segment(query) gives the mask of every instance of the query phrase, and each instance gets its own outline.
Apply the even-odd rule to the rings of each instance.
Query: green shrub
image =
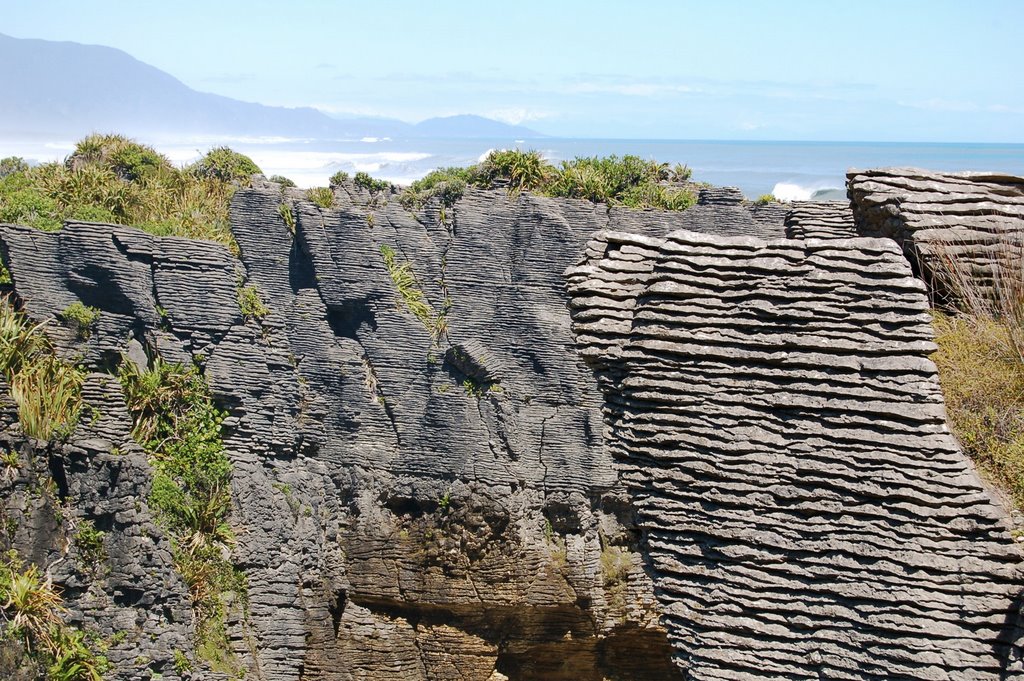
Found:
[[[125,181],[135,181],[162,171],[171,170],[171,165],[168,159],[149,146],[141,144],[123,136],[114,134],[92,134],[77,143],[75,150],[65,161],[65,166],[72,171],[90,167],[102,169]]]
[[[552,176],[553,168],[538,151],[498,150],[490,153],[481,164],[476,167],[474,173],[474,183],[492,187],[497,183],[506,183],[510,193],[537,190],[546,187]]]
[[[342,171],[338,171],[332,175],[329,179],[329,184],[332,188],[343,184],[348,181],[349,177],[349,173]]]
[[[758,205],[766,205],[771,203],[778,202],[778,200],[773,194],[769,193],[760,196],[755,202]]]
[[[238,302],[241,313],[245,319],[260,320],[267,316],[270,311],[261,298],[258,291],[255,286],[250,285],[238,287]]]
[[[208,387],[198,368],[166,363],[157,357],[150,370],[142,371],[131,361],[123,360],[119,375],[126,403],[133,420],[133,436],[149,454],[154,473],[149,501],[158,522],[166,528],[171,539],[175,565],[189,587],[199,641],[197,649],[209,659],[223,663],[225,654],[234,665],[226,639],[224,593],[233,591],[244,597],[245,589],[244,577],[224,556],[224,551],[234,544],[233,534],[229,525],[231,464],[221,441],[221,426],[226,415],[215,406]]]
[[[262,174],[262,170],[246,155],[234,151],[228,147],[224,146],[212,149],[200,160],[191,167],[191,171],[198,177],[236,183],[247,183],[254,174]]]
[[[0,159],[0,179],[16,174],[26,173],[29,169],[29,165],[22,157],[11,156]]]
[[[40,325],[31,325],[22,313],[17,312],[6,297],[0,300],[0,369],[10,386],[12,397],[17,406],[19,419],[23,432],[29,437],[46,440],[62,437],[70,433],[77,423],[81,407],[81,386],[85,375],[78,368],[64,364],[55,355],[49,342],[40,330]]]
[[[84,340],[89,338],[91,334],[91,330],[100,316],[100,310],[94,307],[86,306],[80,302],[76,301],[64,309],[59,316],[64,324],[76,330],[78,337]]]
[[[65,164],[48,163],[0,177],[0,221],[26,225],[49,231],[59,229],[67,219],[133,225],[160,236],[172,235],[215,240],[237,250],[229,228],[228,206],[236,186],[212,170],[197,174],[193,169],[177,169],[150,148],[117,135],[92,135],[82,140]],[[225,154],[209,153],[215,161]]]
[[[104,546],[104,532],[97,529],[90,520],[79,520],[74,537],[74,542],[85,562],[90,565],[94,565],[105,559],[106,553]]]
[[[288,178],[280,175],[273,175],[269,177],[269,181],[274,182],[278,184],[283,188],[295,187],[297,186],[295,182]]]
[[[373,178],[365,172],[360,171],[355,174],[354,183],[357,187],[361,187],[373,193],[379,193],[391,190],[391,183],[384,180],[378,180]]]
[[[537,151],[503,150],[491,152],[480,164],[466,168],[446,168],[435,170],[403,191],[400,201],[408,208],[417,208],[438,195],[445,206],[453,205],[462,195],[467,184],[487,188],[505,187],[512,196],[526,190],[551,196],[582,199],[634,208],[655,208],[671,210],[683,210],[696,204],[696,197],[689,187],[673,187],[670,183],[688,182],[691,172],[688,167],[677,164],[674,168],[635,156],[583,157],[561,163],[559,167],[552,166]]]
[[[692,174],[692,169],[685,165],[681,164],[676,164],[669,173],[669,178],[672,182],[681,183],[690,181]]]
[[[327,187],[315,187],[307,190],[306,193],[307,198],[316,205],[324,209],[329,209],[333,207],[335,199],[334,191]]]
[[[408,208],[418,208],[434,197],[439,197],[443,205],[451,206],[461,198],[469,182],[473,181],[475,175],[469,168],[449,167],[435,170],[423,178],[414,182],[403,191],[399,199],[400,203]]]
[[[109,667],[107,660],[90,649],[83,632],[70,626],[64,619],[66,612],[62,599],[48,578],[44,578],[36,565],[25,566],[13,549],[0,557],[0,612],[5,625],[2,637],[19,641],[30,658],[46,670],[46,677],[54,681],[102,681],[102,677]]]

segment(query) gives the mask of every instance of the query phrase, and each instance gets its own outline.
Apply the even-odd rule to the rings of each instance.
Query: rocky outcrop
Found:
[[[1024,249],[1024,178],[990,173],[943,173],[910,168],[894,168],[865,171],[851,170],[847,175],[849,195],[853,204],[858,231],[861,235],[888,237],[897,241],[916,268],[930,280],[936,272],[942,278],[953,260],[963,275],[981,283],[982,288],[991,286],[1001,259],[1019,260]],[[950,288],[948,281],[939,288]]]
[[[228,655],[248,678],[270,681],[374,679],[655,679],[883,675],[924,678],[991,677],[1011,648],[1010,602],[1021,582],[1000,518],[942,426],[921,294],[890,247],[874,242],[763,242],[748,236],[783,237],[782,206],[752,206],[723,191],[684,213],[613,208],[592,203],[469,189],[459,202],[406,210],[392,193],[339,186],[333,207],[321,209],[297,190],[261,182],[236,194],[230,215],[238,254],[216,244],[152,236],[124,227],[73,222],[56,234],[0,225],[0,248],[17,302],[47,333],[63,357],[86,367],[86,417],[66,442],[32,442],[21,433],[9,400],[0,404],[0,445],[19,452],[19,467],[0,478],[4,503],[3,542],[50,569],[68,601],[71,619],[108,640],[114,679],[224,678],[225,669],[196,652],[187,589],[174,567],[169,542],[147,504],[153,471],[135,441],[115,374],[121,362],[146,363],[151,356],[200,366],[218,403],[228,412],[222,439],[232,463],[232,563],[246,575],[246,593],[224,593]],[[101,311],[86,335],[51,320],[79,301]],[[105,532],[101,553],[87,552],[70,539],[85,520]],[[242,314],[241,291],[258,294],[269,314]],[[563,274],[585,251],[589,261],[570,276],[576,344]]]
[[[795,201],[790,204],[784,219],[786,237],[796,239],[826,239],[835,238],[842,239],[854,237],[857,233],[850,202],[846,201]]]
[[[784,204],[773,202],[765,205],[753,204],[745,200],[741,191],[734,187],[711,187],[699,187],[697,204],[689,209],[681,213],[675,222],[676,228],[705,233],[718,234],[735,234],[773,238],[783,236],[783,223],[786,212]],[[624,224],[616,228],[627,229],[628,225]]]
[[[601,231],[589,242],[583,262],[567,271],[577,343],[605,392],[606,437],[634,503],[651,573],[680,668],[691,679],[820,678],[996,679],[1019,675],[1021,555],[1009,538],[1005,512],[994,504],[945,426],[941,393],[929,354],[934,348],[926,295],[895,245],[884,239],[761,241],[678,232],[662,238]]]
[[[601,398],[589,370],[574,353],[561,271],[575,261],[590,232],[614,227],[658,235],[682,226],[682,213],[612,209],[587,203],[471,190],[453,207],[434,203],[410,213],[391,194],[370,194],[352,185],[337,190],[335,208],[318,208],[297,191],[266,184],[236,194],[231,222],[241,259],[216,244],[150,236],[129,228],[73,222],[56,234],[4,225],[0,239],[16,297],[32,320],[51,320],[76,301],[101,310],[87,339],[54,322],[46,328],[63,355],[88,367],[107,392],[99,410],[119,434],[96,439],[80,429],[70,440],[78,452],[75,489],[108,489],[101,501],[67,497],[69,512],[97,519],[97,527],[161,546],[159,570],[136,562],[133,550],[109,548],[101,564],[114,575],[146,568],[161,585],[157,602],[142,579],[131,626],[116,607],[85,605],[69,574],[83,569],[56,534],[31,555],[42,565],[63,561],[69,572],[58,575],[77,622],[96,623],[100,634],[125,629],[117,643],[136,655],[116,665],[112,678],[140,678],[152,672],[176,679],[174,651],[186,651],[196,666],[186,589],[174,573],[163,534],[141,506],[135,515],[112,510],[115,499],[148,498],[148,463],[127,434],[130,425],[111,375],[126,355],[144,364],[147,352],[173,362],[200,363],[217,401],[229,411],[223,439],[233,464],[233,561],[247,577],[246,608],[231,608],[230,651],[251,677],[265,679],[431,678],[662,679],[676,676],[650,581],[644,569],[632,509],[601,438]],[[252,286],[271,312],[258,322],[241,315],[238,292]],[[132,475],[110,473],[108,461],[134,466]],[[136,643],[150,631],[161,632],[159,646]],[[98,581],[97,590],[115,594],[121,582]],[[8,425],[9,442],[20,443],[17,426]],[[10,543],[23,549],[28,538],[18,534]],[[72,456],[54,444],[52,457]]]

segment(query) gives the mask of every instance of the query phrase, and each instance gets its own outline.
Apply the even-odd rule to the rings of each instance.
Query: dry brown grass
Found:
[[[1013,238],[1007,238],[989,249],[989,260],[984,264],[968,261],[965,250],[954,245],[933,247],[932,273],[933,299],[946,300],[946,312],[936,312],[934,321],[939,349],[934,355],[946,401],[949,425],[967,453],[978,465],[982,472],[1008,494],[1018,508],[1024,510],[1024,244]]]

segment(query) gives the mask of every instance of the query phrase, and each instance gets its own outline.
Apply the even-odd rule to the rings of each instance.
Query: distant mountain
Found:
[[[533,138],[540,137],[540,134],[526,127],[510,125],[475,115],[458,115],[454,116],[428,119],[415,125],[415,134],[427,137],[465,137],[469,138],[494,137],[504,137]]]
[[[113,48],[74,43],[15,38],[0,34],[0,63],[8,65],[0,73],[0,137],[34,137],[56,134],[80,137],[94,131],[114,131],[132,135],[161,134],[267,135],[326,138],[397,137],[446,137],[539,137],[537,132],[475,116],[461,116],[426,120],[414,126],[398,120],[366,117],[334,118],[312,108],[293,108],[266,106],[193,90],[169,74]]]

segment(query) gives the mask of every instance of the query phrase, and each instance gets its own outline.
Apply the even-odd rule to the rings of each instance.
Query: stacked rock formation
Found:
[[[1019,262],[1024,253],[1024,178],[990,173],[942,173],[910,168],[894,168],[867,171],[853,170],[848,173],[848,191],[853,204],[858,231],[861,235],[890,237],[901,244],[906,255],[925,276],[931,279],[937,276],[939,288],[957,296],[958,279],[965,277],[981,283],[982,288],[993,285],[996,278],[1019,272]]]
[[[106,637],[113,679],[192,678],[224,679],[195,650],[188,591],[174,564],[171,546],[148,505],[152,470],[132,431],[116,372],[122,362],[166,361],[201,366],[217,403],[229,413],[221,435],[232,464],[232,562],[246,576],[247,594],[223,594],[229,642],[218,667],[261,681],[415,679],[496,681],[777,677],[848,677],[987,678],[1013,653],[1012,599],[1022,582],[1001,519],[942,426],[921,294],[891,248],[874,241],[783,242],[782,205],[752,206],[732,191],[707,192],[700,205],[682,213],[614,208],[583,202],[469,189],[458,202],[406,209],[392,192],[371,193],[350,183],[335,189],[333,207],[319,208],[297,190],[261,182],[235,194],[230,220],[239,255],[217,244],[151,236],[127,227],[72,222],[56,234],[0,225],[0,249],[17,303],[46,330],[61,356],[88,369],[83,390],[86,417],[64,443],[26,439],[0,384],[0,446],[19,455],[17,471],[0,474],[2,544],[47,567],[63,591],[72,622]],[[87,335],[52,321],[75,302],[100,310]],[[101,556],[87,552],[70,538],[85,520],[106,533]],[[256,293],[270,312],[258,319],[239,308],[243,290]],[[563,273],[586,250],[588,263],[571,273],[575,342]]]
[[[784,219],[785,233],[788,238],[801,239],[816,238],[814,239],[845,238],[855,237],[857,233],[850,202],[846,201],[797,201],[790,204]]]
[[[642,561],[630,506],[601,438],[601,399],[589,370],[574,354],[562,276],[592,231],[615,227],[653,234],[680,228],[681,213],[614,210],[584,202],[470,191],[458,204],[407,211],[390,193],[371,194],[350,184],[337,190],[335,208],[319,209],[298,191],[267,184],[236,194],[231,223],[242,258],[213,243],[154,237],[126,227],[71,222],[56,234],[3,225],[0,246],[19,302],[33,321],[52,320],[76,301],[100,310],[87,338],[52,321],[46,328],[62,355],[93,370],[86,382],[87,411],[104,417],[77,430],[67,445],[28,442],[9,418],[4,440],[30,460],[54,461],[75,472],[50,533],[32,532],[17,491],[37,483],[4,479],[5,517],[23,529],[9,542],[45,565],[54,563],[74,620],[112,639],[113,679],[133,678],[146,671],[177,679],[174,653],[184,651],[198,671],[204,663],[193,654],[187,590],[175,572],[167,541],[149,514],[147,460],[130,436],[131,427],[114,373],[125,355],[145,365],[147,352],[174,363],[201,364],[215,398],[229,413],[222,436],[232,463],[234,563],[246,573],[247,607],[230,609],[231,654],[244,674],[263,679],[526,679],[674,678],[671,650]],[[89,558],[66,552],[67,522],[90,521],[120,543],[108,546],[87,592],[79,588]],[[271,312],[259,321],[243,317],[238,301],[240,288],[253,286]],[[45,466],[22,469],[29,476],[46,476]],[[125,582],[146,569],[131,592]]]
[[[579,352],[595,370],[606,397],[607,437],[630,491],[678,666],[690,679],[815,678],[999,679],[1024,669],[1008,670],[1008,658],[1019,658],[1019,601],[1022,587],[1021,554],[1010,544],[1004,511],[993,503],[947,429],[934,365],[925,357],[934,349],[927,298],[896,245],[885,239],[761,241],[678,232],[662,239],[605,231],[589,242],[583,263],[567,271]]]
[[[745,200],[741,191],[734,187],[701,187],[698,192],[697,204],[680,214],[678,228],[707,233],[720,234],[738,234],[770,238],[782,236],[783,232],[782,225],[786,210],[783,204],[773,202],[767,205],[755,205]]]

